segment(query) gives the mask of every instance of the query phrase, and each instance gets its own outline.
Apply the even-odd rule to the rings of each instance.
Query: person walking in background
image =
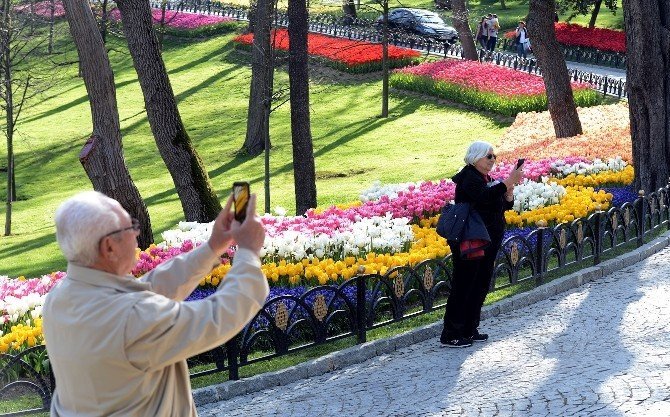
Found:
[[[488,34],[487,47],[488,51],[492,52],[495,48],[497,42],[498,32],[500,28],[498,18],[496,14],[490,14],[490,18],[487,22]]]
[[[517,48],[517,53],[519,57],[523,58],[527,58],[527,52],[529,48],[529,38],[528,38],[526,26],[524,21],[519,21],[518,26],[515,31],[515,44]]]
[[[268,283],[261,270],[259,255],[266,233],[255,212],[256,195],[250,197],[245,221],[241,224],[234,220],[231,210],[232,196],[214,222],[210,239],[192,251],[175,257],[138,279],[129,274],[136,263],[137,238],[140,228],[139,222],[131,218],[118,202],[98,192],[83,192],[60,204],[55,216],[57,241],[68,262],[67,276],[48,293],[43,308],[43,325],[46,347],[56,383],[51,405],[51,416],[163,416],[186,417],[197,415],[192,395],[186,359],[221,345],[235,336],[262,307],[269,292]],[[183,302],[218,262],[221,256],[233,242],[237,244],[233,265],[214,294],[204,300]]]
[[[487,18],[486,16],[482,16],[477,28],[476,37],[475,35],[476,40],[480,45],[482,49],[486,49],[487,47],[488,35]]]
[[[504,181],[493,181],[489,174],[495,164],[496,158],[492,145],[486,142],[477,141],[470,145],[464,158],[466,166],[452,178],[456,185],[455,196],[455,203],[469,203],[470,209],[479,213],[490,238],[490,243],[484,250],[483,258],[475,259],[464,259],[461,255],[460,241],[447,240],[452,253],[453,271],[450,294],[447,300],[444,318],[444,325],[440,339],[441,343],[449,347],[457,348],[471,346],[473,342],[482,342],[488,340],[488,335],[479,333],[480,314],[484,301],[489,290],[495,261],[502,242],[505,223],[503,212],[513,207],[513,187],[523,179],[522,168],[514,169]]]

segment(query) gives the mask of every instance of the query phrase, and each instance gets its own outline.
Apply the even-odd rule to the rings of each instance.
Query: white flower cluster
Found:
[[[177,228],[165,231],[161,235],[164,241],[159,244],[164,247],[169,246],[180,246],[185,241],[189,240],[195,244],[207,241],[211,235],[213,222],[207,223],[189,222],[183,221],[178,223]]]
[[[412,186],[418,187],[421,183],[420,182],[414,183],[410,182],[406,183],[382,185],[381,181],[375,180],[370,188],[363,191],[360,195],[360,200],[364,203],[370,201],[375,201],[386,195],[391,199],[397,198],[399,192],[407,191]]]
[[[628,164],[618,156],[615,158],[611,158],[606,161],[600,159],[596,159],[591,163],[582,162],[574,164],[569,164],[560,159],[557,160],[551,164],[551,173],[558,178],[562,178],[571,174],[584,175],[596,174],[602,171],[611,171],[618,172],[623,170]]]
[[[267,236],[260,256],[267,257],[276,257],[293,260],[310,259],[314,256],[320,259],[326,257],[340,259],[346,256],[363,256],[370,252],[382,252],[396,253],[407,249],[413,238],[412,229],[407,218],[392,218],[390,214],[382,217],[363,218],[353,224],[350,230],[336,231],[330,236],[322,233],[310,234],[293,231],[287,231],[277,236],[271,237]]]
[[[383,217],[377,216],[369,218],[363,218],[353,223],[350,228],[335,231],[329,235],[322,233],[308,233],[288,230],[276,236],[266,235],[264,245],[261,251],[261,257],[276,257],[298,260],[315,256],[319,258],[329,257],[362,256],[370,252],[383,252],[396,253],[407,249],[413,238],[412,229],[407,218],[393,218],[390,213]],[[180,222],[176,229],[169,230],[162,233],[164,241],[159,245],[166,246],[180,246],[184,241],[189,240],[195,243],[205,242],[210,236],[212,223]]]
[[[535,182],[528,179],[524,179],[523,183],[515,186],[514,191],[514,203],[513,210],[520,213],[549,205],[558,204],[560,200],[567,192],[564,187],[554,182],[548,182],[546,177],[543,177],[541,182]]]
[[[41,295],[37,293],[30,293],[22,297],[7,296],[4,300],[0,300],[0,314],[9,316],[9,321],[14,323],[29,312],[33,320],[34,319],[42,316],[42,307],[47,294]],[[30,325],[30,321],[26,324]]]

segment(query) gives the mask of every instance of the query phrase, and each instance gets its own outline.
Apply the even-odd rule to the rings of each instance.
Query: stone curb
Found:
[[[320,375],[344,368],[351,365],[363,362],[374,357],[390,353],[413,344],[436,337],[441,333],[442,322],[436,322],[389,338],[372,341],[334,352],[312,360],[281,370],[257,375],[236,381],[232,381],[193,390],[193,395],[196,406],[226,400],[240,395],[254,392],[282,385],[287,385],[303,379]],[[521,293],[484,307],[482,311],[482,321],[547,299],[613,273],[621,269],[635,264],[670,245],[670,230],[654,240],[632,251],[601,263],[597,266],[589,267],[552,281],[525,293]]]

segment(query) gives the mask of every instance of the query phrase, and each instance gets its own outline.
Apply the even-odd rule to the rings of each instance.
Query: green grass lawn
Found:
[[[311,121],[316,161],[318,200],[320,206],[356,200],[359,193],[377,179],[389,183],[446,178],[461,166],[465,148],[472,140],[485,139],[494,143],[511,120],[415,96],[394,93],[390,103],[390,118],[379,118],[381,107],[381,74],[353,76],[322,68],[315,68],[311,89]],[[65,268],[54,235],[53,214],[59,203],[76,192],[92,188],[78,160],[78,154],[91,131],[90,109],[83,81],[77,77],[77,66],[70,66],[55,74],[58,85],[28,105],[19,123],[15,141],[17,193],[19,200],[13,207],[12,236],[0,236],[0,275],[31,277]],[[164,57],[185,125],[201,156],[221,199],[225,198],[233,181],[249,179],[253,190],[260,193],[259,207],[263,207],[263,159],[235,156],[244,141],[250,77],[249,56],[233,49],[232,34],[209,39],[188,41],[172,40],[165,45]],[[160,233],[183,219],[180,204],[169,174],[159,156],[146,118],[141,91],[128,53],[122,41],[112,37],[110,58],[114,68],[125,156],[131,175],[148,205],[156,240],[161,242]],[[294,209],[289,106],[285,105],[276,110],[271,116],[271,205]],[[70,41],[65,36],[57,45],[62,61],[77,60]],[[275,86],[279,88],[288,84],[285,70],[276,71]],[[6,172],[0,172],[0,198],[5,199]],[[4,231],[5,204],[0,207],[0,222]],[[6,148],[3,140],[0,155],[5,158]]]

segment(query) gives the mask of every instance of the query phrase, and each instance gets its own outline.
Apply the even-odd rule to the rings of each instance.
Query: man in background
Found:
[[[494,50],[497,42],[498,32],[500,28],[498,18],[496,14],[490,14],[490,18],[487,23],[488,29],[488,35],[487,50],[491,52]]]

